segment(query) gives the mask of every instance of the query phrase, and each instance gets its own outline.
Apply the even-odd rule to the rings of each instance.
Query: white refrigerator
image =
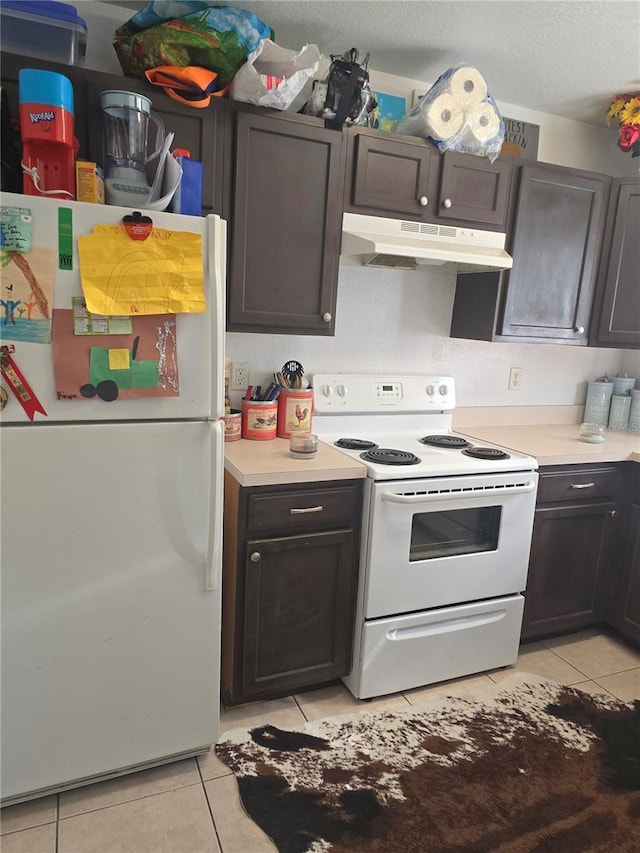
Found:
[[[124,336],[84,335],[81,302],[78,319],[80,334],[67,337],[61,350],[56,348],[58,308],[68,320],[74,297],[82,297],[77,240],[99,224],[119,224],[132,210],[2,193],[2,207],[32,210],[32,245],[49,265],[43,274],[52,288],[52,344],[20,339],[19,327],[30,299],[0,311],[0,344],[13,349],[0,381],[8,399],[0,415],[1,489],[1,731],[0,778],[2,806],[204,751],[218,738],[221,583],[224,379],[224,308],[226,225],[218,216],[194,217],[151,212],[154,228],[201,234],[206,312],[174,314],[175,345],[166,346],[166,315],[132,321]],[[68,395],[60,375],[89,372],[88,359],[108,353],[107,373],[139,355],[155,319],[158,338],[146,343],[147,363],[177,360],[169,372],[173,387],[164,395],[122,393],[115,400],[89,392]],[[35,412],[32,421],[7,382],[12,366],[16,366],[47,415]],[[6,262],[2,282],[4,302],[15,293]]]

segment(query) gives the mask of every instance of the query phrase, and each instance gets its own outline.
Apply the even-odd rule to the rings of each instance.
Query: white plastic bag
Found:
[[[493,162],[500,153],[504,136],[504,122],[495,102],[487,89],[487,84],[478,70],[470,66],[461,64],[448,69],[434,84],[408,113],[400,119],[395,128],[397,133],[429,137],[441,151],[451,150],[487,157]]]
[[[279,46],[268,39],[264,39],[256,50],[248,56],[246,64],[239,69],[231,83],[229,94],[232,99],[256,105],[280,110],[299,111],[308,99],[311,92],[314,76],[317,71],[321,55],[316,45],[306,45],[297,53]]]

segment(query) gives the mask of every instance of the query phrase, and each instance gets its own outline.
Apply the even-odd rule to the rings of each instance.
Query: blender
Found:
[[[151,100],[145,96],[134,92],[118,90],[107,90],[100,93],[100,104],[102,112],[105,180],[105,192],[107,204],[129,207],[144,207],[149,200],[151,189],[146,177],[146,166],[161,153],[165,137],[164,124],[157,114],[151,111]],[[147,139],[149,119],[156,125],[156,150],[147,156]]]

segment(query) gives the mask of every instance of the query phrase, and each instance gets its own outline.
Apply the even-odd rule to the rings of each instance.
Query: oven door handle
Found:
[[[465,489],[446,491],[436,491],[424,494],[402,495],[386,491],[381,494],[382,500],[400,504],[420,504],[445,499],[459,499],[469,497],[486,497],[496,495],[509,495],[521,493],[530,493],[536,489],[536,481],[527,481],[526,483],[515,486],[509,486],[484,489]]]

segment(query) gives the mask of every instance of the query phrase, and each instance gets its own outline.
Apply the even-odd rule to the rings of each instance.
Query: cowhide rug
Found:
[[[640,853],[640,702],[628,703],[516,674],[487,695],[443,697],[416,707],[325,719],[285,731],[270,725],[227,733],[216,747],[216,754],[234,771],[245,811],[274,842],[280,853],[535,853]]]

